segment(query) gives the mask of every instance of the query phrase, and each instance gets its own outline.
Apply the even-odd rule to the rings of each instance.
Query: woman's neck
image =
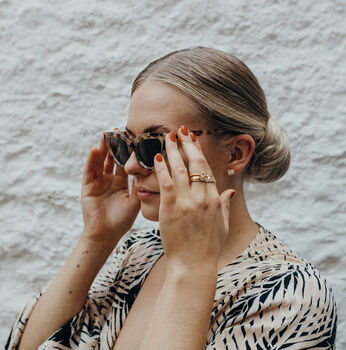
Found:
[[[218,271],[219,271],[244,252],[250,243],[252,242],[259,230],[259,226],[253,221],[248,211],[243,192],[240,188],[235,197],[231,200],[230,205],[229,234],[223,246],[224,247],[220,255],[218,266]]]

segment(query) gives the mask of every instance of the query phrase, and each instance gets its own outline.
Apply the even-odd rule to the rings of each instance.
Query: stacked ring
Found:
[[[211,175],[208,174],[204,172],[200,172],[202,173],[194,173],[189,175],[190,182],[197,182],[212,183],[216,183],[215,178]]]

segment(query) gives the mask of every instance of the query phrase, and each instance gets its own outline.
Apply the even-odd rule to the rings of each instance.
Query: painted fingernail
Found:
[[[195,133],[190,132],[191,138],[193,142],[196,142],[196,137]]]
[[[238,192],[236,191],[231,194],[229,199],[231,200],[236,194]]]
[[[169,134],[170,140],[174,142],[176,142],[176,135],[175,131],[172,130]]]
[[[157,153],[155,157],[156,161],[161,162],[163,161],[163,157],[159,152],[158,155]]]
[[[181,131],[183,135],[187,136],[188,134],[188,127],[187,129],[186,125],[184,125],[181,127]]]

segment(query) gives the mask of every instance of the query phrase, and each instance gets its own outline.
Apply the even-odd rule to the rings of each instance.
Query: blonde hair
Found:
[[[268,183],[275,181],[282,177],[288,169],[290,164],[290,154],[288,137],[285,131],[271,115],[268,111],[265,95],[257,79],[247,66],[235,56],[215,49],[203,47],[197,47],[172,52],[152,62],[139,73],[132,84],[131,96],[141,83],[148,79],[152,79],[170,84],[178,88],[194,101],[199,112],[197,117],[203,118],[212,128],[226,130],[240,134],[250,134],[255,141],[255,149],[244,171],[244,179]],[[229,142],[227,135],[220,142]]]

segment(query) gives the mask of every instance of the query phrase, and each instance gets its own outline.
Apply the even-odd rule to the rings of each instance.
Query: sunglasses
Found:
[[[110,132],[103,132],[104,140],[108,150],[118,166],[124,167],[132,152],[134,150],[136,158],[141,166],[146,169],[151,170],[154,168],[154,158],[157,153],[161,153],[166,158],[165,138],[167,133],[150,132],[142,134],[134,138],[131,137],[127,131],[112,131]],[[211,130],[191,130],[197,137],[204,133],[208,135],[213,134],[238,134],[227,130],[216,129]]]

